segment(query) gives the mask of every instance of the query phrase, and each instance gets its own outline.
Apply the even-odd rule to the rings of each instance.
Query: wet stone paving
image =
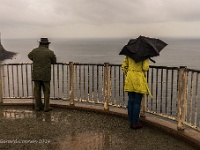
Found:
[[[53,108],[53,112],[37,112],[33,110],[31,106],[0,106],[0,149],[5,150],[43,150],[181,150],[190,150],[194,149],[182,141],[181,141],[171,136],[165,134],[160,131],[150,127],[145,127],[138,130],[129,129],[129,123],[127,119],[118,117],[105,115],[93,112],[60,108]]]

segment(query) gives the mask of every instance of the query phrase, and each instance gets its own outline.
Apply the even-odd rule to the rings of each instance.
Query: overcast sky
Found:
[[[0,31],[3,38],[28,38],[49,37],[53,38],[100,37],[130,37],[132,38],[141,35],[153,37],[200,37],[200,0],[0,0]]]

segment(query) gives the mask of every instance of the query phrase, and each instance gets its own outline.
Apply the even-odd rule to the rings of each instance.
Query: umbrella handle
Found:
[[[154,63],[155,63],[157,62],[150,58],[148,59]]]

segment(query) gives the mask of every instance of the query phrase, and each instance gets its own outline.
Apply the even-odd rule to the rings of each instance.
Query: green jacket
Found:
[[[55,64],[56,62],[56,57],[53,51],[45,47],[41,47],[40,45],[40,47],[33,49],[28,55],[29,59],[33,61],[32,79],[33,80],[50,81],[51,79],[51,64]]]
[[[123,62],[121,68],[122,66],[122,71],[123,71],[126,77],[125,81],[124,90],[124,91],[129,92],[134,92],[144,94],[149,94],[151,97],[152,95],[148,87],[147,79],[145,73],[145,72],[149,70],[149,59],[147,59],[143,61],[137,63],[136,64],[134,60],[126,56]]]

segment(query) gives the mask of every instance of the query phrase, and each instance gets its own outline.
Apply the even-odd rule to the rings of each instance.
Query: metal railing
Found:
[[[126,109],[128,98],[123,89],[125,78],[121,69],[121,65],[105,63],[103,64],[86,64],[69,62],[71,63],[59,63],[52,65],[51,94],[51,99],[59,101],[68,101],[70,105],[74,105],[78,102],[92,104],[102,104],[105,110],[109,110],[109,106],[117,107],[120,109]],[[147,76],[149,87],[153,95],[153,99],[148,96],[144,97],[142,109],[143,114],[148,113],[177,121],[177,127],[182,130],[186,125],[200,131],[200,122],[198,122],[200,115],[199,105],[200,107],[199,98],[199,86],[200,82],[198,77],[199,77],[200,70],[187,69],[187,67],[178,67],[154,66],[150,66],[150,70],[146,74]],[[32,63],[18,63],[16,64],[1,64],[1,68],[0,85],[0,100],[2,104],[5,99],[29,99],[33,99],[33,83],[31,80]]]

